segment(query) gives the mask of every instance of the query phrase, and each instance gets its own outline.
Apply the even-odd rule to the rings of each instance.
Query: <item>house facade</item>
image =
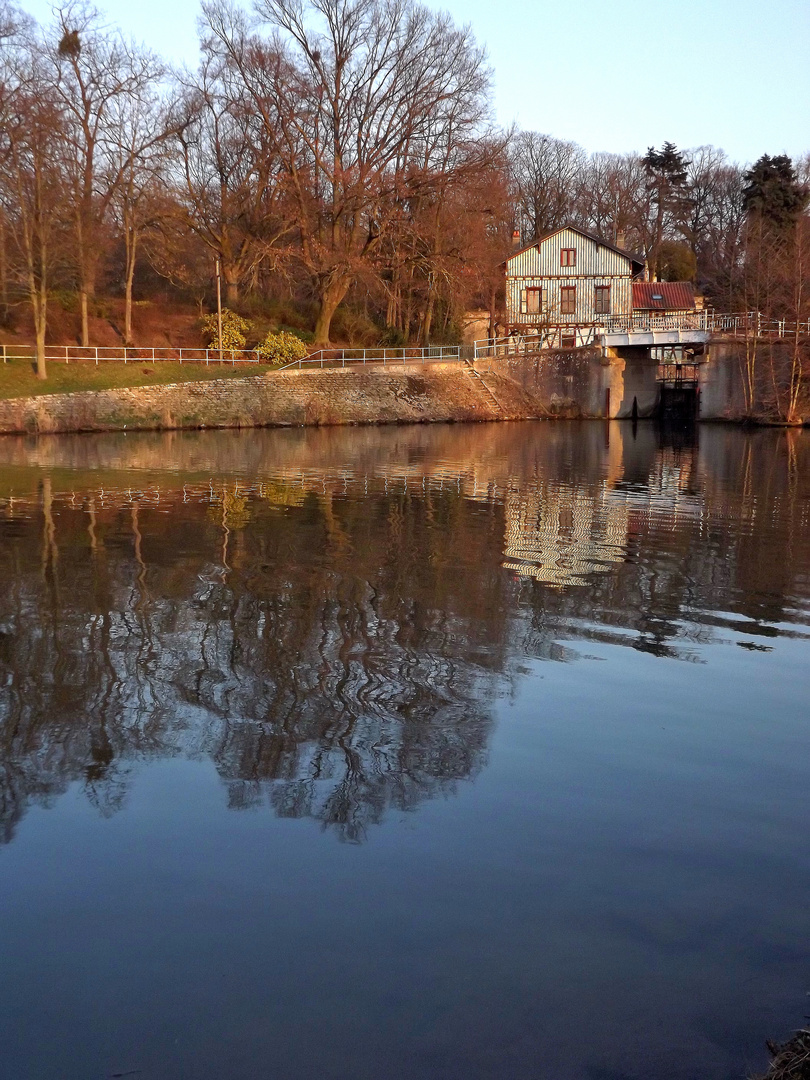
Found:
[[[631,316],[633,311],[633,283],[644,271],[643,260],[576,227],[566,226],[548,233],[531,244],[515,252],[504,264],[506,273],[506,303],[508,331],[541,335],[546,347],[576,347],[592,341],[594,326],[608,324],[611,316]]]

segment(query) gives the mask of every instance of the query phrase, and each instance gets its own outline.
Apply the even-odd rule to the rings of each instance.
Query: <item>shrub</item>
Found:
[[[354,309],[347,305],[342,305],[336,310],[331,324],[330,335],[335,342],[346,342],[355,347],[362,346],[374,346],[378,344],[381,334],[380,327],[373,322],[364,312]]]
[[[49,291],[49,297],[52,301],[60,306],[65,313],[76,313],[79,309],[79,300],[77,292],[72,290],[58,288]]]
[[[257,349],[258,354],[265,362],[278,366],[293,362],[306,356],[309,351],[306,344],[295,334],[283,330],[275,333],[269,332]]]
[[[280,324],[277,329],[280,331],[288,331],[305,343],[310,344],[314,343],[314,332],[300,328],[294,325],[290,325]]]
[[[208,340],[210,349],[237,350],[245,349],[246,342],[246,335],[250,328],[250,322],[229,309],[225,308],[222,311],[222,343],[218,338],[218,320],[216,312],[205,316],[201,319],[201,326],[203,333]]]

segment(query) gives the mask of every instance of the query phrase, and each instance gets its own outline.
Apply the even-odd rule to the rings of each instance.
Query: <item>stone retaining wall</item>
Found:
[[[290,371],[233,379],[0,400],[0,433],[51,433],[88,431],[277,426],[473,421],[528,418],[545,414],[536,400],[513,379],[499,371],[486,374],[484,379],[499,407],[463,364],[453,363],[367,369],[359,368]]]

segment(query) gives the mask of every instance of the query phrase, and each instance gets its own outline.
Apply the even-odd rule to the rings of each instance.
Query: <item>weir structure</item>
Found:
[[[582,359],[578,373],[562,360],[563,351],[550,348],[546,333],[524,334],[514,330],[505,336],[476,341],[473,348],[475,364],[505,362],[535,359],[538,375],[545,366],[548,387],[551,363],[565,370],[564,378],[578,384],[572,397],[582,405],[582,415],[612,418],[635,418],[657,416],[686,419],[727,419],[740,412],[740,351],[761,340],[787,343],[810,339],[810,321],[799,323],[782,320],[765,320],[759,312],[719,313],[709,310],[667,314],[641,313],[602,317],[580,331],[584,344],[568,352],[571,362],[578,354]],[[590,355],[590,369],[585,376],[581,369]]]

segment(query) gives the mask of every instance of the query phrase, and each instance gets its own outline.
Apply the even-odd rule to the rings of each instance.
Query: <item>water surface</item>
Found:
[[[131,1072],[148,1080],[272,1078],[346,1080],[739,1078],[765,1064],[763,1041],[801,1025],[810,989],[810,709],[810,434],[711,427],[672,435],[650,425],[584,423],[56,437],[0,440],[0,1077],[82,1080]]]

